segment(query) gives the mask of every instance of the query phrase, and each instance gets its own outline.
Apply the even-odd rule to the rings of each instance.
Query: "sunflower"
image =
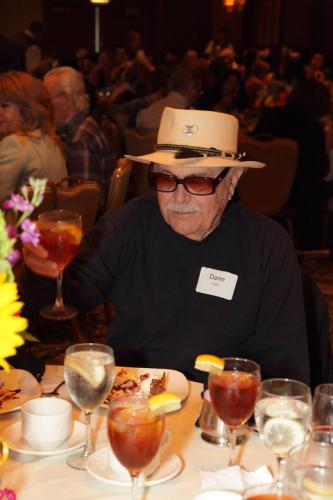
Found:
[[[6,282],[7,277],[6,273],[0,273],[0,323],[1,327],[0,332],[0,364],[7,372],[9,369],[9,364],[7,363],[5,358],[15,355],[16,351],[16,348],[24,344],[24,339],[18,333],[26,330],[28,324],[27,320],[19,315],[23,304],[22,302],[18,301],[18,293],[17,284],[14,282]]]

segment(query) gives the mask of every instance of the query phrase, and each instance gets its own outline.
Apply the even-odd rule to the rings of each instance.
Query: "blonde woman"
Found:
[[[37,178],[46,178],[50,180],[58,179],[67,175],[65,159],[54,130],[53,121],[49,106],[49,102],[41,81],[24,72],[11,71],[0,75],[0,203],[9,196],[11,192],[16,191],[27,181],[30,176]]]

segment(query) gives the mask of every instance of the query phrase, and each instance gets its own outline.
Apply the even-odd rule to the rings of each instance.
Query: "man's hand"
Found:
[[[25,243],[23,247],[23,255],[25,264],[35,273],[47,277],[51,278],[55,278],[59,275],[59,270],[56,263],[47,259],[48,253],[45,248],[39,245],[35,246],[30,243]]]

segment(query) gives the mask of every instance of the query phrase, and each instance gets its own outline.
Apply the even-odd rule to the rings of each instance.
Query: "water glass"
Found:
[[[286,458],[291,448],[295,446],[303,443],[309,431],[311,419],[311,392],[308,386],[296,380],[275,378],[264,380],[261,384],[261,394],[257,401],[255,408],[255,419],[257,427],[261,437],[265,444],[277,457],[278,462],[277,481],[282,486],[284,473],[283,470]]]
[[[79,455],[71,455],[66,463],[75,469],[86,470],[86,461],[88,457],[94,450],[91,437],[91,417],[93,413],[104,401],[111,389],[115,378],[114,357],[112,348],[106,345],[94,343],[83,343],[74,345],[67,348],[64,363],[65,369],[64,373],[67,390],[71,398],[77,406],[83,410],[86,424],[86,442],[83,454]]]
[[[286,462],[286,478],[289,483],[299,488],[302,492],[305,499],[313,500],[325,498],[333,498],[333,445],[325,440],[322,435],[314,433],[304,445],[297,446],[291,450]]]
[[[313,402],[313,429],[327,429],[331,430],[333,436],[333,384],[326,383],[317,386],[315,390]]]

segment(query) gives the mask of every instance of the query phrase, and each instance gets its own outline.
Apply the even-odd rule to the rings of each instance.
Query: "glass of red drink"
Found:
[[[260,368],[258,364],[248,359],[234,358],[224,358],[224,371],[214,370],[210,372],[208,383],[211,399],[215,410],[220,419],[228,426],[231,434],[231,448],[229,461],[229,465],[235,465],[236,461],[235,453],[236,447],[236,434],[237,428],[247,422],[253,413],[258,391],[260,380]]]
[[[57,293],[55,303],[42,309],[40,312],[43,317],[47,319],[58,320],[66,320],[74,318],[77,314],[76,308],[64,304],[62,294],[62,284],[63,270],[75,256],[82,238],[82,220],[80,214],[66,210],[51,210],[40,214],[38,218],[38,227],[40,234],[40,244],[48,251],[48,259],[56,262],[59,272],[57,279]]]
[[[148,404],[148,398],[142,395],[128,394],[128,395],[116,397],[111,401],[108,413],[108,435],[111,446],[115,455],[121,464],[127,469],[131,476],[132,482],[132,499],[136,499],[138,480],[140,475],[144,468],[153,460],[159,449],[164,432],[164,414],[155,415],[151,412]]]
[[[275,482],[271,483],[254,486],[251,486],[244,491],[243,496],[244,500],[303,500],[303,495],[299,489],[291,485],[285,484],[282,487]]]

